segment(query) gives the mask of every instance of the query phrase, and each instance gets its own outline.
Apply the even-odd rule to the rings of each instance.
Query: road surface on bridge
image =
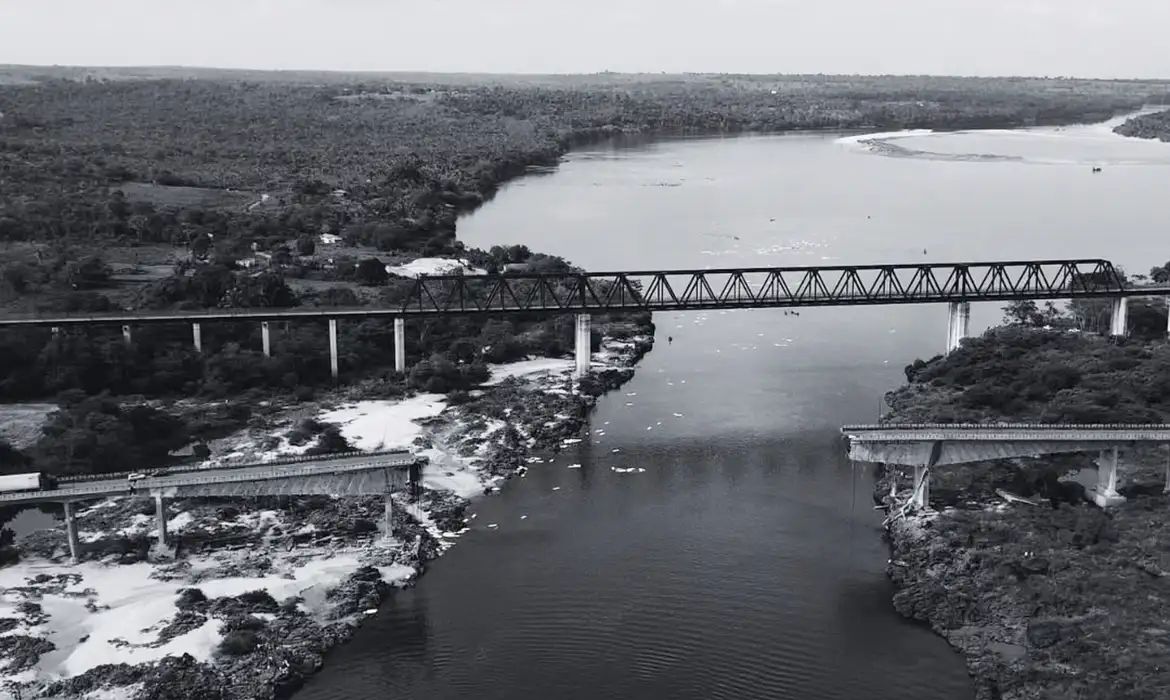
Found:
[[[277,462],[179,471],[156,476],[150,476],[132,481],[124,474],[103,478],[63,480],[57,489],[6,493],[0,494],[0,504],[30,504],[50,502],[68,502],[115,496],[147,496],[155,493],[182,496],[184,488],[215,487],[285,480],[310,480],[317,477],[330,477],[390,469],[405,469],[420,462],[420,458],[408,452],[366,454],[334,458],[324,456],[293,462]]]

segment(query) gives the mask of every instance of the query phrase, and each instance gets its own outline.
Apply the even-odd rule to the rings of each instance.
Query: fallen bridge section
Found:
[[[286,463],[245,464],[237,466],[187,470],[135,478],[125,475],[103,478],[62,481],[60,488],[0,494],[0,505],[14,505],[59,502],[63,504],[71,556],[76,561],[80,552],[74,517],[74,503],[108,497],[151,497],[155,499],[159,544],[167,544],[165,500],[169,498],[278,496],[285,495],[379,496],[385,497],[385,526],[387,535],[391,533],[392,513],[392,492],[418,480],[418,472],[427,459],[407,452],[389,452],[329,458],[325,456]]]
[[[973,462],[1081,452],[1098,453],[1098,483],[1094,491],[1094,499],[1100,506],[1113,505],[1124,500],[1116,491],[1119,451],[1141,444],[1170,444],[1170,424],[1058,424],[1002,423],[998,424],[888,424],[843,426],[842,433],[849,439],[849,457],[857,461],[909,466],[915,467],[915,498],[921,507],[925,507],[929,497],[929,470],[936,467]]]

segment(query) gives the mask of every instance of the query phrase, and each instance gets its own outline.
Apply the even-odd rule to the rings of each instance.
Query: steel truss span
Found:
[[[404,284],[397,304],[374,307],[267,308],[194,311],[145,311],[98,314],[44,315],[24,318],[0,317],[0,327],[155,323],[181,321],[307,319],[416,316],[466,314],[651,311],[863,305],[1170,295],[1170,287],[1129,288],[1111,262],[1099,259],[843,266],[708,269],[579,273],[511,273],[496,275],[459,275],[425,276]]]

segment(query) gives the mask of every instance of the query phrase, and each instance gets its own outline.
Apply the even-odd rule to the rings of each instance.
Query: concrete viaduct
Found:
[[[337,323],[346,319],[393,318],[395,370],[405,372],[405,319],[460,314],[576,314],[575,356],[577,377],[589,369],[591,313],[900,304],[946,303],[950,307],[945,351],[952,352],[969,333],[970,302],[1087,298],[1109,299],[1112,304],[1112,335],[1125,335],[1127,300],[1133,296],[1170,296],[1170,286],[1130,287],[1111,263],[1101,258],[995,262],[926,263],[890,265],[705,269],[588,273],[584,272],[422,276],[414,280],[399,305],[378,307],[251,308],[190,311],[132,311],[92,314],[46,314],[26,317],[0,316],[0,327],[50,327],[55,333],[66,327],[120,326],[126,343],[133,343],[133,327],[146,324],[189,323],[195,350],[202,352],[202,324],[216,322],[259,322],[263,354],[272,356],[270,321],[327,320],[332,374],[339,376]]]
[[[920,509],[926,508],[929,502],[929,472],[934,467],[970,462],[1080,452],[1099,453],[1097,483],[1092,492],[1093,499],[1101,507],[1116,505],[1126,500],[1116,491],[1119,451],[1141,444],[1170,445],[1170,424],[1055,424],[999,423],[995,424],[888,424],[844,426],[840,431],[849,440],[849,458],[858,461],[910,466],[915,468],[912,505]],[[1170,493],[1170,467],[1167,467],[1166,491]]]
[[[74,516],[74,503],[108,497],[139,497],[155,499],[159,545],[167,544],[165,502],[167,498],[276,496],[281,495],[384,496],[385,533],[392,534],[392,491],[418,481],[420,470],[427,459],[407,452],[349,453],[338,456],[301,457],[280,461],[215,468],[163,470],[132,479],[132,473],[108,474],[61,479],[57,489],[0,493],[0,505],[20,505],[56,502],[63,504],[68,543],[72,560],[77,561],[80,547]]]

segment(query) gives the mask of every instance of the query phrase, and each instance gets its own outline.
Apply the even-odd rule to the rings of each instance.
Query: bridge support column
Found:
[[[961,340],[969,336],[970,302],[951,302],[948,306],[948,327],[946,347],[946,355],[961,347]]]
[[[196,352],[201,353],[202,351],[202,345],[201,326],[199,322],[193,322],[192,327],[193,345]]]
[[[929,491],[930,487],[929,476],[929,468],[924,466],[915,466],[914,477],[914,489],[912,498],[913,504],[915,509],[920,511],[929,508]]]
[[[261,321],[262,347],[263,353],[266,358],[271,358],[271,349],[270,326],[268,321]]]
[[[1100,507],[1104,508],[1122,504],[1127,500],[1117,492],[1117,473],[1119,458],[1119,448],[1115,447],[1109,450],[1102,450],[1098,462],[1098,474],[1097,483],[1092,492],[1093,501]]]
[[[331,376],[336,381],[339,376],[338,347],[337,334],[337,319],[328,319]]]
[[[1168,320],[1167,321],[1167,337],[1170,338],[1170,298],[1168,298],[1167,301]]]
[[[159,547],[165,547],[167,544],[167,520],[164,495],[160,492],[156,492],[154,495],[156,511],[157,531],[157,539]]]
[[[1110,335],[1116,337],[1124,337],[1127,333],[1127,317],[1128,297],[1119,297],[1112,300],[1112,305]],[[1170,327],[1170,322],[1167,326]]]
[[[75,520],[73,503],[67,501],[62,504],[63,506],[66,531],[69,550],[72,563],[76,564],[79,560],[79,540]]]
[[[404,373],[406,369],[405,336],[405,322],[403,318],[394,318],[394,353],[395,371],[399,373]]]
[[[591,316],[587,314],[577,314],[575,330],[575,364],[574,377],[579,379],[585,376],[589,371],[591,359]]]
[[[129,346],[132,342],[131,325],[122,325],[122,332],[125,344]]]
[[[391,493],[387,492],[384,497],[384,530],[383,535],[385,539],[390,539],[394,536],[393,517],[393,502]]]

